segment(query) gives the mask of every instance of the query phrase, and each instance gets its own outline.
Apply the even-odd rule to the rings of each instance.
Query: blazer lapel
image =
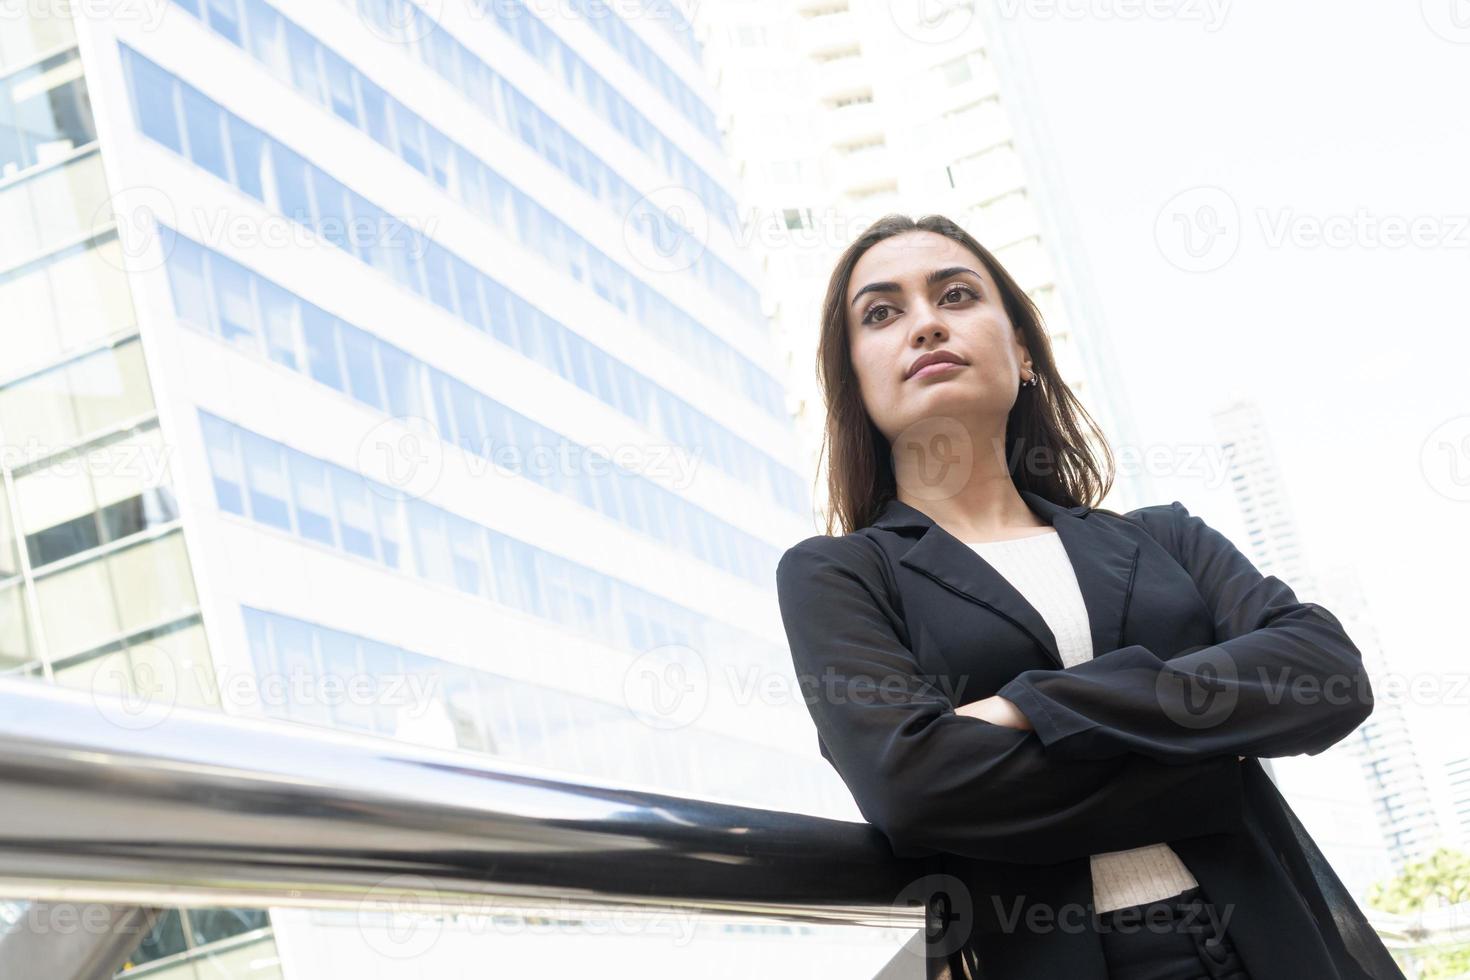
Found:
[[[1088,615],[1094,656],[1122,646],[1122,631],[1139,545],[1128,537],[1098,521],[1085,521],[1088,505],[1063,507],[1027,490],[1018,491],[1036,515],[1051,524],[1071,562]],[[934,580],[950,590],[1005,617],[1032,636],[1059,670],[1064,667],[1053,633],[1042,616],[1006,578],[975,551],[917,509],[894,499],[887,504],[874,526],[892,529],[905,527],[922,529],[923,533],[900,557],[900,563]]]

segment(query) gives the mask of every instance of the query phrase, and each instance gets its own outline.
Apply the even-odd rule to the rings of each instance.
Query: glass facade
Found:
[[[626,61],[659,91],[662,97],[703,134],[719,150],[721,137],[714,114],[663,60],[602,0],[569,0],[569,7],[578,14]],[[651,12],[656,16],[667,16],[663,11]],[[683,22],[685,29],[689,29],[687,22]]]
[[[640,377],[615,358],[594,356],[598,349],[532,306],[507,287],[354,192],[288,148],[242,122],[148,60],[123,47],[140,128],[149,137],[185,154],[206,170],[216,161],[223,172],[215,174],[245,190],[269,186],[275,189],[263,202],[284,216],[315,229],[325,238],[481,332],[488,332],[520,351],[535,351],[563,375],[575,378],[573,354],[587,356],[591,382],[582,386],[625,414],[636,404],[642,409],[634,419],[710,458],[737,477],[757,484],[771,499],[798,514],[806,513],[807,499],[796,472],[712,423],[703,426],[668,393],[664,404],[678,414],[657,424],[658,408],[651,399],[631,402],[621,396]],[[237,138],[256,149],[250,157],[270,178],[253,171],[243,176],[231,165]],[[215,134],[202,153],[180,149],[180,135],[192,127],[209,129]],[[500,219],[512,223],[519,217],[532,236],[536,209],[523,209]],[[216,152],[215,137],[229,142],[230,152]],[[341,236],[348,229],[369,229],[364,235]],[[682,425],[694,423],[698,434],[679,431]],[[696,360],[700,353],[691,349],[687,356]],[[688,331],[676,331],[677,336],[696,336]]]
[[[74,31],[65,15],[15,16],[13,10],[0,17],[0,675],[33,678],[87,691],[149,697],[160,676],[176,678],[175,704],[218,709],[218,695],[183,666],[211,663],[150,385]],[[248,944],[254,961],[275,957],[267,913],[236,909],[173,910],[135,951],[124,975],[146,963],[192,971],[195,958],[228,955],[226,949]],[[233,974],[267,979],[273,974],[251,970]],[[150,967],[151,976],[184,976]]]
[[[625,313],[635,311],[639,322],[651,322],[673,350],[681,350],[676,334],[701,335],[702,355],[691,364],[714,364],[748,376],[743,394],[776,417],[783,419],[778,382],[597,248],[464,147],[408,109],[343,58],[261,0],[226,0],[209,6],[205,21],[218,33],[250,53],[284,83],[364,133],[496,227],[506,227],[507,206],[515,214],[520,243],[592,287],[599,297]],[[677,255],[700,285],[742,316],[742,324],[759,335],[764,329],[757,291],[650,202],[520,91],[438,30],[431,35],[443,41],[425,50],[435,56],[431,64],[461,92],[466,60],[473,59],[484,73],[471,83],[475,107],[575,182],[628,227],[649,236],[661,255]],[[209,170],[219,137],[211,134],[198,162]],[[175,4],[196,13],[196,4],[174,0]],[[218,13],[222,5],[232,8],[228,17]]]
[[[577,562],[536,547],[346,469],[288,447],[200,409],[217,506],[222,510],[421,579],[526,613],[594,641],[640,654],[666,644],[681,644],[736,665],[757,664],[775,669],[787,659],[784,649],[736,627],[712,619]]]
[[[845,795],[823,762],[739,727],[748,678],[789,672],[788,652],[738,612],[679,592],[616,554],[626,531],[741,580],[718,579],[744,601],[772,587],[779,550],[728,515],[738,503],[781,522],[811,510],[804,481],[766,434],[792,433],[781,385],[765,364],[770,336],[754,285],[638,191],[674,182],[692,190],[729,233],[739,231],[734,199],[712,174],[721,139],[714,113],[694,88],[699,45],[670,4],[647,0],[640,16],[663,22],[677,49],[597,0],[573,0],[566,21],[511,3],[469,1],[459,38],[408,0],[347,0],[317,6],[278,0],[170,0],[170,22],[159,29],[116,18],[70,16],[0,17],[0,536],[0,674],[148,700],[168,677],[175,705],[237,711],[211,670],[225,648],[245,656],[268,717],[480,753],[554,773],[775,808],[842,809]],[[341,419],[366,407],[495,465],[468,470],[538,483],[533,519],[554,522],[588,507],[586,553],[494,516],[475,521],[341,466]],[[320,952],[328,941],[313,923],[250,909],[174,909],[141,940],[119,977],[283,976],[278,948]],[[117,186],[154,188],[177,205],[250,220],[284,218],[302,261],[327,275],[260,274],[250,256],[213,241],[197,222],[146,224],[110,195],[103,157]],[[456,620],[383,640],[276,585],[282,569],[260,565],[253,544],[289,549],[323,590],[353,587],[364,603],[426,598]],[[616,679],[661,647],[699,651],[714,709],[699,723],[661,727],[637,712]],[[721,505],[694,503],[668,479],[592,448],[566,410],[603,411],[634,439],[720,471],[706,489]],[[598,322],[596,344],[510,287],[516,269],[565,291]],[[437,321],[432,331],[397,330],[345,300],[360,284]],[[463,227],[496,247],[455,253],[402,218],[425,210],[464,216]],[[580,673],[575,691],[520,679],[528,631],[551,638],[542,658]],[[253,419],[267,397],[323,451],[315,456],[231,420]],[[453,358],[466,350],[545,383],[502,393]],[[657,279],[589,226],[629,230],[629,248],[689,259]],[[214,351],[229,378],[200,409],[202,381],[179,358]],[[698,380],[681,398],[647,373],[649,352]],[[338,139],[379,178],[369,199],[347,184],[367,179],[321,140]],[[322,123],[277,139],[274,108]],[[316,696],[356,680],[379,684],[367,700]],[[203,437],[199,452],[174,458],[174,426]],[[450,638],[470,632],[476,644],[463,658]],[[271,685],[305,673],[318,685]],[[380,686],[397,678],[403,701]]]
[[[242,608],[252,657],[267,713],[281,719],[488,753],[519,763],[685,796],[730,799],[778,809],[802,803],[814,809],[831,803],[817,798],[831,783],[810,778],[813,762],[698,729],[660,730],[637,718],[625,703],[591,698],[409,651],[393,645],[264,610]],[[293,680],[298,673],[312,683]]]
[[[223,256],[163,226],[168,273],[179,321],[219,337],[239,349],[298,371],[374,409],[402,418],[428,419],[441,438],[491,462],[500,450],[510,447],[533,464],[515,467],[517,473],[673,548],[769,589],[780,552],[761,540],[695,506],[681,496],[536,422],[391,344],[337,318]],[[533,463],[536,451],[570,461],[572,473]],[[588,372],[582,371],[582,384],[591,388]]]

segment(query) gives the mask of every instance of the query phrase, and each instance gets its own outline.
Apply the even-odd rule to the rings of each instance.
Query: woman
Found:
[[[840,258],[825,297],[817,368],[827,404],[829,531],[788,548],[776,570],[782,618],[822,751],[898,857],[918,859],[930,874],[926,960],[930,977],[1314,980],[1403,976],[1255,758],[1320,752],[1358,727],[1374,705],[1359,653],[1335,616],[1258,571],[1229,541],[1175,501],[1120,514],[1093,506],[1111,483],[1083,440],[1082,408],[1056,371],[1038,310],[987,249],[943,217],[889,216],[865,230]]]

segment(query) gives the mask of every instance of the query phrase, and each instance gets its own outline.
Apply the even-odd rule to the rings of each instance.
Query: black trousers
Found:
[[[1250,980],[1237,953],[1227,936],[1228,917],[1210,903],[1198,885],[1173,897],[1098,914],[1095,923],[1101,938],[1111,980]]]

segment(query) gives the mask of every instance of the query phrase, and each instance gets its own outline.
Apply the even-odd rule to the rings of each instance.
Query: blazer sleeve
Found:
[[[1374,699],[1361,654],[1338,619],[1321,605],[1299,601],[1290,587],[1274,576],[1265,576],[1230,541],[1177,501],[1133,510],[1123,516],[1142,525],[1187,571],[1212,614],[1215,643],[1163,659],[1144,645],[1124,646],[1063,670],[1035,669],[1023,672],[997,692],[1024,712],[1050,755],[1059,759],[1096,759],[1133,752],[1164,762],[1192,762],[1220,756],[1268,757],[1319,753],[1349,734],[1371,714]]]
[[[777,566],[779,606],[802,693],[819,735],[819,748],[847,785],[862,815],[888,838],[896,857],[928,857],[941,851],[1014,863],[1045,864],[1195,835],[1240,832],[1243,828],[1243,777],[1235,757],[1187,765],[1166,765],[1128,753],[1099,762],[1069,762],[1048,757],[1037,735],[957,714],[947,696],[926,677],[894,624],[903,622],[888,599],[878,545],[858,535],[811,537],[785,551]]]

